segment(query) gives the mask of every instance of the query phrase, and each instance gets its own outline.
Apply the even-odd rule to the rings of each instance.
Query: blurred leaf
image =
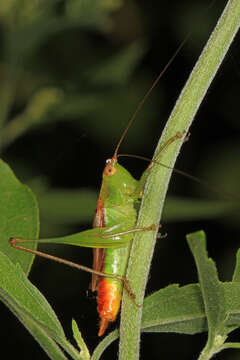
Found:
[[[1,2],[0,8],[2,19],[5,19],[6,23],[9,27],[18,29],[22,28],[28,24],[32,23],[39,19],[43,19],[50,15],[54,7],[58,0],[52,0],[51,2],[44,0],[37,0],[29,2],[28,0],[21,0],[21,3],[17,0],[11,0],[6,2]]]
[[[78,354],[71,344],[67,342],[62,328],[54,312],[48,303],[42,295],[31,283],[26,277],[19,266],[15,266],[5,255],[0,252],[0,296],[1,300],[15,315],[29,331],[47,353],[51,359],[57,360],[60,359],[67,359],[56,343],[57,342],[70,354],[72,355],[74,359],[78,359]]]
[[[73,121],[75,126],[83,128],[95,137],[96,141],[107,142],[112,145],[118,138],[142,99],[146,90],[146,78],[144,77],[137,82],[132,81],[130,87],[126,88],[127,83],[134,70],[145,52],[143,42],[136,42],[108,60],[96,66],[85,73],[84,78],[84,85],[89,89],[83,93],[67,93],[62,101],[52,114],[51,122],[54,118],[57,120],[61,119],[64,121],[69,120]],[[150,132],[149,125],[145,118],[150,119],[155,110],[154,101],[154,96],[152,96],[139,114],[137,121],[132,132],[128,133],[128,140],[129,150],[133,145],[138,143],[141,136]]]
[[[17,179],[12,171],[7,164],[0,160],[0,236],[1,240],[0,245],[0,250],[8,256],[15,264],[19,263],[24,271],[28,274],[34,257],[33,255],[22,252],[12,248],[8,241],[10,237],[17,237],[31,239],[37,239],[39,230],[38,208],[36,199],[30,189],[26,186],[21,184]],[[28,247],[35,249],[38,243],[33,243]]]
[[[96,0],[92,1],[90,6],[89,0],[68,0],[66,4],[66,15],[72,19],[76,20],[82,25],[80,26],[85,26],[94,29],[94,27],[99,28],[107,29],[111,24],[110,19],[106,18],[112,11],[116,11],[122,4],[122,0]]]
[[[0,3],[0,6],[1,18],[8,16],[11,11],[13,6],[16,2],[18,0],[10,0],[5,2],[5,1]]]
[[[214,186],[221,196],[226,198],[229,194],[235,203],[236,205],[236,211],[233,211],[230,216],[226,219],[227,222],[232,224],[237,227],[239,227],[239,207],[240,201],[239,192],[240,164],[239,160],[240,156],[240,149],[239,144],[232,141],[230,144],[219,143],[217,148],[213,149],[209,152],[207,156],[208,160],[201,162],[199,172],[210,184],[215,184]],[[202,190],[198,187],[198,193]]]
[[[4,37],[6,69],[4,73],[4,81],[2,81],[2,87],[0,90],[0,101],[1,107],[0,121],[4,123],[15,96],[16,92],[16,88],[20,73],[24,68],[29,59],[33,58],[37,51],[47,39],[47,43],[51,37],[56,34],[74,28],[85,27],[87,22],[89,28],[101,30],[106,29],[109,25],[109,16],[110,12],[120,7],[121,3],[119,0],[114,1],[96,0],[94,4],[84,0],[80,2],[72,1],[67,2],[66,7],[66,11],[64,14],[64,6],[59,13],[59,0],[45,1],[35,1],[31,2],[24,0],[22,1],[13,1],[7,6],[2,6],[2,21],[4,22],[5,28],[3,33]],[[79,16],[69,17],[69,10],[72,15],[77,15]],[[43,78],[42,85],[47,85]],[[79,7],[77,11],[76,7]]]
[[[91,222],[92,220],[97,200],[97,193],[88,189],[74,190],[69,190],[62,189],[58,190],[51,190],[39,196],[39,206],[42,219],[46,218],[49,221],[56,223],[65,224],[71,224]]]
[[[146,83],[140,82],[134,82],[127,89],[124,87],[117,91],[111,90],[102,92],[98,95],[80,96],[73,97],[59,106],[57,115],[63,119],[68,119],[74,121],[75,126],[83,128],[93,136],[95,141],[102,142],[106,146],[115,144],[119,139],[120,135],[127,125],[131,117],[135,111],[145,92],[146,88]],[[126,144],[129,153],[134,146],[139,145],[139,141],[143,136],[147,137],[152,130],[149,126],[149,122],[152,118],[154,114],[156,103],[153,95],[141,111],[134,126],[128,134],[127,141],[123,143],[122,150]],[[81,122],[78,120],[81,115]]]
[[[20,74],[22,70],[26,65],[25,62],[35,54],[36,49],[40,47],[44,39],[49,38],[50,34],[55,33],[67,26],[61,19],[57,20],[56,16],[53,14],[52,10],[58,0],[54,0],[50,2],[46,1],[36,1],[30,2],[25,0],[23,1],[13,1],[10,7],[4,9],[4,13],[2,19],[5,26],[3,33],[4,55],[4,66],[5,70],[4,72],[0,90],[0,123],[3,124],[6,120],[16,95],[16,89]]]
[[[91,84],[97,86],[114,86],[125,85],[129,79],[138,64],[142,58],[146,50],[143,42],[139,41],[133,43],[114,56],[97,66],[95,69],[91,69],[87,75],[89,78]]]
[[[37,22],[33,22],[19,30],[15,29],[12,31],[6,34],[6,42],[8,45],[6,52],[9,63],[14,67],[18,68],[20,71],[19,65],[23,65],[26,60],[28,56],[32,56],[35,52],[42,44],[47,38],[60,31],[61,31],[67,27],[67,25],[63,20],[59,20],[56,18],[50,18],[48,13],[45,19],[41,19]]]
[[[119,136],[119,131],[116,125],[117,123],[122,131],[121,123],[125,125],[124,118],[128,119],[136,108],[130,104],[137,104],[144,94],[144,89],[141,93],[141,88],[136,83],[136,88],[126,93],[125,87],[115,92],[112,88],[104,91],[95,90],[88,94],[74,94],[63,93],[60,89],[48,87],[41,88],[33,95],[24,111],[9,122],[4,130],[3,145],[8,145],[33,126],[42,125],[47,122],[52,122],[60,120],[67,121],[65,119],[74,120],[76,125],[80,124],[92,132],[99,138],[101,133],[106,137],[112,134],[111,139]],[[87,76],[88,86],[94,87],[113,86],[117,88],[126,83],[144,52],[141,42],[129,46],[126,50],[97,67],[95,70],[91,70]],[[151,114],[154,109],[151,100],[140,115],[137,129],[142,129],[142,133],[146,133],[148,128],[146,121],[140,121],[147,114]],[[109,131],[105,131],[104,122],[108,125]],[[96,122],[96,115],[98,120],[102,118],[101,122]],[[132,138],[137,142],[137,135]],[[79,117],[81,117],[81,123],[79,123]],[[131,139],[130,143],[135,142]],[[94,122],[94,126],[90,125]],[[128,100],[132,98],[131,102]]]
[[[239,207],[240,204],[226,201],[205,200],[199,199],[186,198],[174,196],[168,196],[166,202],[163,213],[163,220],[167,222],[176,221],[191,221],[196,220],[209,219],[220,218],[227,215],[232,215]]]
[[[39,125],[43,125],[47,121],[51,120],[51,111],[62,101],[63,95],[61,91],[55,88],[43,88],[33,95],[25,109],[22,114],[19,115],[10,121],[7,125],[3,131],[3,145],[8,145],[32,127]]]
[[[51,35],[67,27],[67,23],[64,18],[57,17],[56,10],[56,5],[60,0],[52,0],[51,2],[44,0],[38,1],[40,0],[34,1],[22,0],[21,2],[15,1],[9,11],[5,13],[5,25],[7,25],[5,31],[6,58],[8,59],[10,65],[17,68],[25,62],[27,56],[32,56],[35,50],[39,47],[43,40],[47,38]]]
[[[69,225],[71,224],[91,222],[96,205],[98,194],[96,191],[86,189],[68,190],[64,189],[52,190],[50,189],[38,195],[39,206],[42,219],[46,219],[50,222],[57,224]],[[223,216],[230,215],[236,210],[236,205],[231,203],[218,201],[205,200],[184,198],[169,196],[164,209],[163,215],[163,219],[165,222],[178,221],[188,221],[206,219],[219,218]]]

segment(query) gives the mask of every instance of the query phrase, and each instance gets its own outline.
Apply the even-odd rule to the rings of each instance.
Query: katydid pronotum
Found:
[[[155,161],[151,162],[147,168],[143,173],[139,181],[135,180],[129,172],[122,166],[118,162],[118,152],[120,146],[135,118],[148,96],[183,45],[183,42],[177,51],[157,78],[140,103],[123,133],[116,147],[112,158],[107,160],[103,173],[102,183],[96,209],[93,225],[93,229],[88,230],[72,235],[59,238],[44,239],[38,240],[38,242],[67,244],[94,248],[93,269],[38,251],[29,249],[19,244],[34,241],[15,238],[11,238],[10,241],[11,246],[17,249],[22,250],[92,273],[91,291],[97,290],[98,294],[97,298],[100,321],[99,336],[103,335],[109,323],[115,321],[120,307],[123,287],[134,300],[135,296],[131,290],[131,286],[125,276],[129,255],[132,240],[135,233],[141,231],[156,231],[157,224],[150,224],[145,228],[136,228],[136,223],[139,204],[141,200],[147,176]],[[183,138],[184,132],[177,132],[174,136],[170,138],[162,148],[162,152],[173,142]]]

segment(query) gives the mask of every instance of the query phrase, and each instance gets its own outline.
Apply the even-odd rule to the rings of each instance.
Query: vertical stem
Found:
[[[232,41],[238,30],[240,23],[240,0],[229,0],[224,11],[191,74],[175,106],[164,130],[155,153],[156,159],[160,148],[169,138],[173,136],[179,131],[185,130],[187,132],[200,105]],[[138,220],[137,227],[145,227],[154,224],[158,224],[162,210],[165,197],[171,173],[171,170],[167,169],[155,164],[150,173],[145,187],[144,194]],[[132,289],[136,295],[136,301],[141,304],[143,300],[145,288],[153,252],[155,241],[155,235],[151,232],[137,233],[132,248],[127,276],[130,282]],[[141,320],[142,308],[137,308],[125,293],[123,300],[121,319],[119,360],[135,360],[139,358]],[[183,141],[181,140],[173,143],[161,156],[161,162],[173,167]]]

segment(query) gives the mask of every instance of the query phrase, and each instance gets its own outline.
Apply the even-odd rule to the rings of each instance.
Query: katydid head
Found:
[[[103,173],[103,180],[101,192],[101,198],[104,200],[113,196],[119,197],[119,199],[127,195],[132,195],[135,190],[137,182],[127,170],[117,162],[117,159],[113,158],[106,160],[106,164]]]

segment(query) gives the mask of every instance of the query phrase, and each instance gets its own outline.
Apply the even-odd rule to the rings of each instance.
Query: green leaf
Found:
[[[19,263],[24,271],[28,274],[34,258],[34,256],[17,250],[12,248],[8,242],[10,237],[17,237],[31,239],[37,239],[39,230],[39,223],[37,202],[31,190],[26,186],[21,184],[7,164],[0,160],[0,240],[0,250],[8,256],[14,264]],[[32,243],[32,244],[28,246],[35,250],[37,243]]]
[[[56,343],[58,343],[75,359],[79,359],[79,354],[66,339],[62,328],[53,310],[41,293],[29,281],[19,265],[14,265],[9,259],[9,258],[0,252],[0,296],[1,300],[15,315],[29,331],[42,347],[47,352],[51,359],[57,360],[66,358]]]
[[[174,332],[188,334],[193,334],[206,331],[207,327],[203,303],[200,289],[198,284],[193,284],[182,287],[176,284],[173,284],[153,294],[145,299],[143,309],[142,326],[143,332]]]
[[[83,360],[89,360],[90,358],[90,354],[88,349],[84,341],[80,331],[75,320],[73,318],[72,323],[72,327],[74,339],[75,339],[78,345],[81,350],[80,355],[80,359]]]
[[[212,347],[215,339],[217,335],[221,335],[223,334],[221,329],[226,318],[226,303],[224,295],[223,289],[218,278],[217,271],[216,267],[212,259],[208,258],[206,247],[206,240],[205,235],[203,231],[199,231],[194,233],[187,235],[187,240],[190,248],[193,254],[198,271],[198,275],[204,303],[204,305],[208,323],[209,335],[208,346]]]
[[[174,284],[156,292],[145,299],[143,308],[142,327],[142,331],[147,332],[174,332],[188,334],[193,334],[200,333],[208,329],[202,296],[199,284],[191,284],[181,287],[175,284]],[[220,286],[224,297],[226,300],[226,311],[229,315],[227,321],[227,326],[240,326],[240,284],[228,282],[222,283],[220,281]]]
[[[202,295],[199,284],[191,284],[181,287],[177,284],[173,284],[152,294],[144,300],[142,321],[141,332],[170,332],[190,335],[204,332],[208,330],[207,322]],[[229,315],[225,326],[230,330],[240,325],[240,283],[226,282],[224,283],[220,282],[220,286],[226,300],[226,311]],[[119,331],[115,330],[106,337],[103,340],[94,351],[92,359],[96,360],[99,359],[104,350],[115,340],[119,337]]]
[[[52,309],[45,299],[37,289],[38,288],[34,287],[21,270],[20,266],[12,264],[8,257],[1,253],[0,254],[0,284],[1,290],[8,294],[15,303],[19,307],[26,312],[30,314],[34,314],[34,318],[41,324],[55,333],[59,333],[63,336],[64,334],[60,324],[57,318]]]

